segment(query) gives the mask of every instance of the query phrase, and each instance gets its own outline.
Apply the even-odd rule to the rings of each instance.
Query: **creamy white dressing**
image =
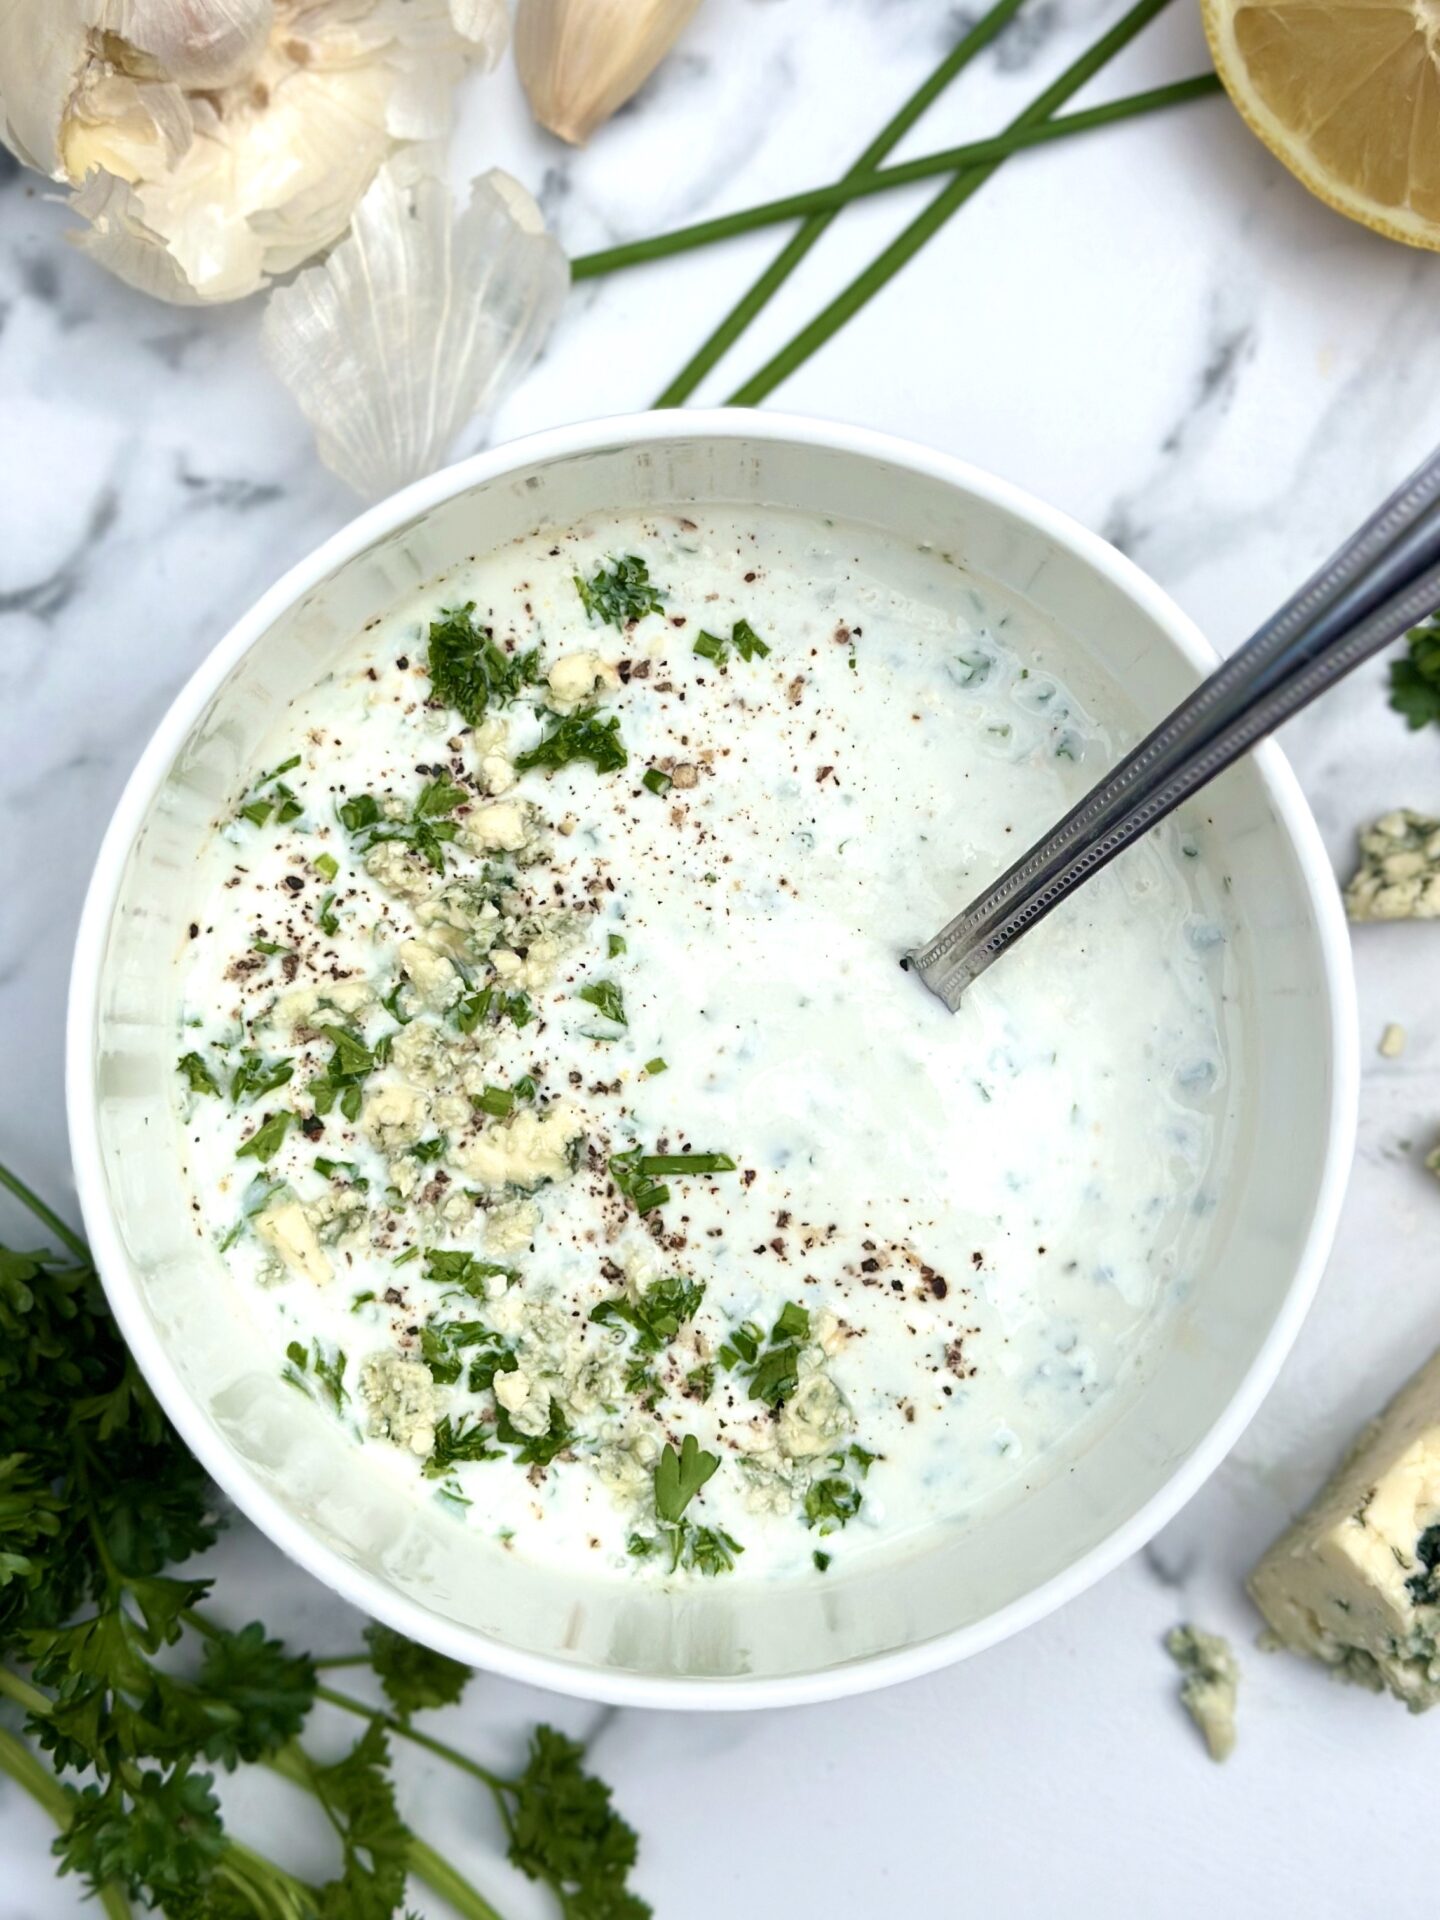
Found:
[[[274,729],[256,779],[298,754],[301,763],[241,797],[266,817],[223,821],[197,886],[179,1040],[220,1092],[195,1091],[177,1074],[197,1217],[296,1382],[365,1443],[374,1465],[524,1554],[621,1578],[695,1578],[818,1577],[942,1520],[975,1515],[1059,1472],[1132,1395],[1207,1247],[1207,1214],[1228,1141],[1228,939],[1201,826],[1153,833],[976,984],[952,1019],[896,963],[1075,801],[1131,732],[1122,702],[1041,617],[950,562],[865,529],[770,512],[600,520],[519,542],[433,585],[382,621]],[[470,602],[508,654],[536,650],[541,683],[473,729],[431,699],[426,632],[441,610]],[[544,710],[618,721],[629,764],[516,773],[514,761],[557,724]],[[574,583],[628,554],[642,557],[664,606],[621,630],[591,620]],[[614,1181],[614,1154],[728,1154],[736,1170],[666,1177],[670,1199],[644,1214]],[[669,1277],[704,1296],[646,1352],[626,1318],[590,1316]],[[672,1529],[656,1513],[654,1467],[689,1435],[719,1463]],[[434,785],[463,788],[433,870],[411,841],[379,842]],[[336,1028],[384,1062],[316,1100],[336,1052]],[[718,663],[694,645],[743,621],[771,650]],[[228,1091],[247,1048],[290,1079],[232,1104]],[[499,1457],[437,1462],[442,1422]],[[460,1289],[436,1250],[505,1267]],[[268,1161],[238,1151],[283,1112],[294,1116]],[[336,810],[368,794],[378,819],[352,833]],[[788,1302],[804,1309],[795,1337],[771,1335]],[[537,1434],[546,1460],[516,1458]]]

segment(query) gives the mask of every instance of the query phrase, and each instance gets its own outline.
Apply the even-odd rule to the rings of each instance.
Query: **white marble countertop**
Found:
[[[1286,1658],[1246,1655],[1239,1750],[1227,1768],[1211,1767],[1179,1710],[1160,1636],[1183,1615],[1251,1641],[1240,1575],[1345,1439],[1440,1335],[1440,1192],[1420,1162],[1440,1126],[1440,929],[1399,926],[1357,938],[1366,1070],[1357,1163],[1337,1249],[1316,1307],[1271,1399],[1223,1469],[1153,1547],[1042,1626],[946,1674],[833,1707],[739,1717],[600,1712],[482,1678],[446,1731],[478,1752],[509,1756],[536,1715],[595,1735],[595,1756],[644,1835],[640,1884],[663,1920],[920,1911],[1031,1916],[1266,1914],[1429,1913],[1434,1899],[1406,1845],[1376,1874],[1374,1836],[1416,1828],[1415,1793],[1440,1771],[1440,1729]],[[775,404],[863,421],[937,443],[1036,491],[1120,543],[1224,646],[1233,644],[1440,435],[1439,263],[1367,236],[1309,199],[1214,99],[1012,162],[849,329],[775,396]],[[160,308],[106,279],[62,243],[66,217],[28,177],[0,174],[0,942],[1,1154],[63,1206],[70,1192],[61,1106],[62,1000],[81,891],[111,803],[163,706],[215,638],[278,573],[349,516],[352,503],[315,461],[308,432],[259,362],[255,308],[199,313]],[[694,31],[635,107],[577,157],[531,131],[509,70],[470,91],[455,152],[459,174],[502,162],[533,186],[572,252],[834,177],[938,58],[961,13],[920,0],[709,0]],[[495,436],[646,404],[779,243],[764,236],[579,289],[544,362],[498,420]],[[1397,802],[1440,813],[1440,739],[1410,736],[1385,705],[1376,665],[1284,736],[1338,863],[1349,860],[1356,823]],[[1021,23],[932,112],[903,154],[991,132],[1120,11],[1113,0],[1033,0]],[[923,203],[925,188],[851,210],[701,397],[723,399]],[[242,1527],[221,1548],[227,1578],[274,1630],[319,1650],[354,1640],[346,1609]],[[511,1920],[547,1911],[451,1781],[405,1758],[406,1796]],[[16,1793],[0,1791],[0,1920],[59,1920],[82,1909],[76,1889],[52,1879],[43,1822]],[[1083,104],[1205,68],[1195,10],[1176,6],[1080,97]],[[291,1809],[245,1790],[228,1803],[288,1856]],[[1391,1018],[1410,1029],[1403,1059],[1381,1061],[1374,1044]]]

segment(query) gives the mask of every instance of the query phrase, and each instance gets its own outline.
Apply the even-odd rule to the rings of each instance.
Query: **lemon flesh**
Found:
[[[1440,6],[1429,0],[1345,0],[1202,0],[1205,27],[1219,74],[1244,119],[1303,184],[1337,210],[1378,232],[1416,246],[1440,251]]]

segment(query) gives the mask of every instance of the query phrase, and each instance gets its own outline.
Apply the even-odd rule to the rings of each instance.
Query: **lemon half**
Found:
[[[1308,189],[1340,212],[1374,230],[1414,246],[1440,251],[1440,0],[1202,0],[1204,24],[1218,73],[1246,122]]]

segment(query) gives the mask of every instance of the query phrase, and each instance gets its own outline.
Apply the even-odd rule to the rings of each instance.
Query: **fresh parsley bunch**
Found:
[[[110,1318],[84,1243],[2,1166],[0,1177],[65,1252],[0,1250],[0,1695],[16,1712],[0,1719],[0,1767],[54,1818],[59,1872],[81,1877],[109,1920],[128,1920],[138,1908],[181,1920],[387,1920],[402,1912],[411,1879],[439,1894],[465,1920],[501,1920],[495,1908],[405,1821],[390,1768],[391,1739],[415,1740],[465,1773],[498,1807],[513,1865],[554,1892],[562,1920],[645,1920],[651,1909],[628,1888],[638,1837],[612,1806],[609,1788],[583,1770],[584,1749],[547,1726],[535,1729],[523,1771],[501,1776],[410,1725],[412,1714],[458,1702],[469,1670],[378,1626],[369,1629],[366,1653],[322,1662],[288,1648],[256,1621],[234,1630],[209,1613],[212,1582],[190,1570],[219,1529],[211,1487],[155,1403]],[[318,1885],[292,1874],[226,1830],[214,1789],[216,1768],[263,1765],[312,1795],[336,1841],[335,1874]],[[318,1701],[364,1722],[358,1740],[337,1762],[321,1763],[300,1740]],[[321,1681],[330,1667],[370,1666],[390,1705],[380,1710]]]
[[[1440,615],[1433,615],[1407,635],[1408,654],[1392,662],[1390,669],[1390,705],[1405,718],[1411,729],[1417,730],[1431,723],[1440,722]]]

